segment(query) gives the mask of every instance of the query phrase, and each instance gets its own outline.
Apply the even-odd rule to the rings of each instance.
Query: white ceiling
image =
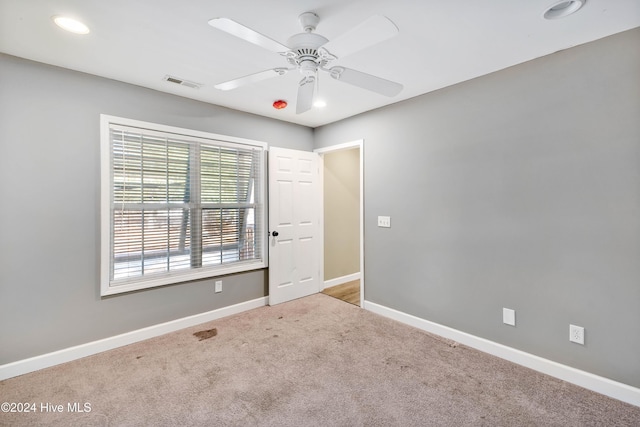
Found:
[[[0,0],[0,52],[88,73],[243,111],[312,127],[316,127],[483,75],[561,50],[640,26],[640,0],[587,0],[585,6],[574,15],[558,20],[544,20],[542,14],[558,0],[359,0],[230,0]],[[283,57],[210,27],[206,21],[215,17],[230,18],[282,43],[301,30],[297,17],[304,11],[315,11],[321,18],[316,31],[331,40],[373,15],[380,14],[392,20],[400,30],[398,36],[339,60],[331,65],[341,65],[401,83],[405,87],[397,97],[388,98],[332,79],[321,73],[319,89],[328,106],[295,115],[295,101],[300,76],[296,72],[225,92],[215,89],[215,84],[268,69],[288,66]],[[67,15],[78,18],[90,27],[92,33],[82,36],[61,31],[51,20],[53,15]],[[164,81],[165,74],[204,84],[200,89],[192,89]],[[275,110],[271,104],[278,99],[289,101],[289,108]]]

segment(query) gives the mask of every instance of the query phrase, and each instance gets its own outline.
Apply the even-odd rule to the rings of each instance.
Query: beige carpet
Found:
[[[606,426],[640,426],[640,408],[614,400],[376,315],[322,294],[272,307],[265,307],[30,374],[0,382],[1,402],[36,403],[37,413],[0,413],[0,426],[168,426],[191,425],[214,426]],[[64,413],[41,413],[41,404],[63,405]],[[91,412],[69,413],[69,403],[85,410],[88,403]]]

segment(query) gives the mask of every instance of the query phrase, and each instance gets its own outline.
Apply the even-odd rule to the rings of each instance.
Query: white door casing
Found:
[[[318,153],[271,147],[269,153],[269,306],[317,293],[320,288],[320,251],[322,247],[319,224],[321,211],[319,185]]]
[[[359,193],[360,197],[359,204],[359,227],[360,243],[359,241],[360,263],[360,270],[359,274],[360,286],[360,307],[364,307],[365,288],[364,265],[364,139],[354,141],[316,149],[313,152],[320,154],[320,174],[319,181],[322,187],[324,176],[323,156],[328,153],[345,150],[359,149],[359,168],[360,174]],[[322,290],[327,283],[324,280],[324,239],[321,248],[321,274]],[[324,237],[324,219],[322,215],[320,222],[320,234]],[[324,214],[324,199],[322,196],[320,204],[321,213]],[[321,186],[320,192],[323,196],[324,192]]]

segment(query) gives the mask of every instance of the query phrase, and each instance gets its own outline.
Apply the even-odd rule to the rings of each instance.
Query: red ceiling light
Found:
[[[278,110],[286,108],[287,106],[288,105],[286,101],[282,100],[278,100],[273,103],[273,107]]]

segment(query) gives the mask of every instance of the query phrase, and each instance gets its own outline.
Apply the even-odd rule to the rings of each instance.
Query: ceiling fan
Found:
[[[211,26],[244,40],[279,54],[285,57],[290,67],[274,68],[215,85],[219,90],[231,90],[244,85],[283,75],[297,68],[303,77],[299,84],[296,108],[296,114],[301,114],[311,109],[319,70],[327,73],[334,79],[389,97],[397,95],[403,88],[401,84],[341,66],[328,67],[331,62],[355,52],[379,43],[398,34],[398,29],[392,21],[381,15],[373,16],[332,41],[314,32],[319,21],[318,15],[312,12],[304,12],[299,17],[299,21],[304,31],[289,38],[285,45],[227,18],[215,18],[208,21]]]

